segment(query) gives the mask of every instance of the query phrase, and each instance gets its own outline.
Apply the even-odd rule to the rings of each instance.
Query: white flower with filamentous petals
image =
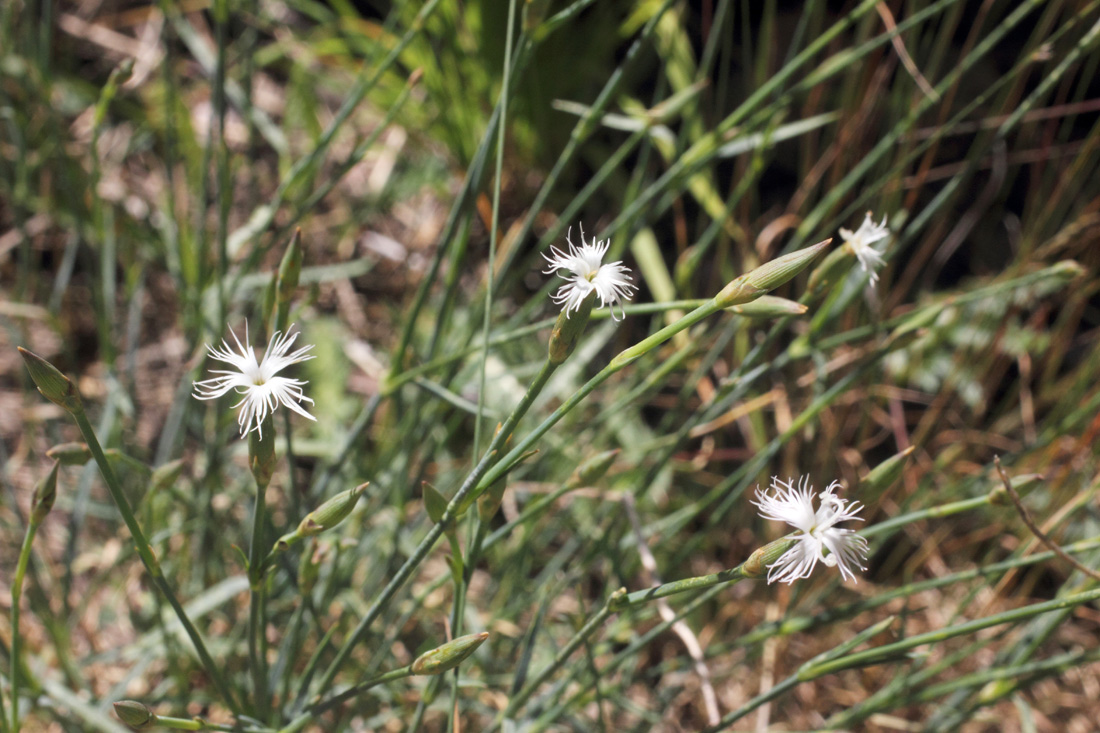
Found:
[[[878,280],[877,270],[885,265],[885,261],[880,253],[872,247],[874,243],[888,236],[890,231],[886,226],[886,215],[880,224],[875,224],[872,219],[872,213],[868,211],[860,227],[854,232],[844,228],[839,228],[839,233],[860,262],[862,269],[870,275],[870,281],[873,286]]]
[[[602,260],[610,244],[610,239],[585,243],[582,227],[581,232],[582,245],[579,249],[573,245],[567,232],[568,253],[551,246],[552,256],[543,255],[550,265],[545,274],[566,270],[569,274],[559,274],[567,281],[552,298],[555,303],[562,306],[567,315],[572,311],[579,310],[581,303],[594,290],[600,301],[600,307],[608,306],[615,320],[621,320],[615,316],[614,305],[618,303],[622,312],[622,301],[629,299],[636,288],[631,281],[629,269],[619,261],[602,265]]]
[[[249,342],[247,322],[244,346],[230,329],[237,346],[236,352],[223,339],[222,350],[207,346],[210,358],[233,365],[234,370],[212,370],[212,373],[223,375],[194,383],[194,397],[204,400],[219,398],[232,390],[243,397],[233,408],[241,407],[238,420],[242,437],[252,430],[258,430],[262,440],[262,421],[281,404],[311,420],[317,420],[299,404],[304,401],[312,404],[313,400],[305,396],[301,388],[308,382],[276,375],[290,365],[314,358],[306,353],[314,346],[308,345],[288,353],[298,334],[276,333],[265,351],[262,359],[259,363]]]
[[[762,494],[758,489],[755,503],[762,517],[787,523],[799,530],[794,537],[799,541],[769,567],[768,582],[776,581],[790,583],[810,575],[819,560],[830,567],[838,567],[843,577],[855,579],[853,568],[867,570],[863,563],[867,559],[868,547],[866,540],[852,530],[835,527],[838,523],[850,520],[862,521],[857,515],[863,508],[857,501],[849,504],[833,492],[842,485],[836,480],[817,496],[819,505],[815,512],[813,504],[813,487],[809,485],[808,477],[803,477],[795,488],[791,480],[785,481],[773,476],[770,488]]]

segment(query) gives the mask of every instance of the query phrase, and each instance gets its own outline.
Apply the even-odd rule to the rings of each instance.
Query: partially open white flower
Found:
[[[819,560],[828,566],[838,567],[843,577],[855,579],[853,567],[863,571],[868,551],[867,541],[852,530],[835,527],[838,523],[849,520],[863,521],[856,515],[863,509],[857,501],[849,504],[833,492],[842,485],[836,480],[818,495],[819,506],[815,512],[813,505],[813,488],[806,477],[801,478],[796,489],[791,480],[783,481],[774,476],[768,490],[762,493],[758,489],[755,503],[762,517],[787,523],[799,530],[794,537],[799,541],[769,567],[768,582],[776,581],[790,583],[809,576]]]
[[[891,232],[886,226],[886,215],[880,224],[875,224],[872,219],[872,213],[868,211],[863,222],[858,229],[854,232],[844,228],[839,228],[839,233],[860,262],[862,269],[870,274],[870,281],[873,286],[878,280],[877,270],[885,266],[885,261],[880,253],[872,247],[874,243],[888,236]]]
[[[304,401],[312,404],[313,400],[305,396],[301,388],[308,382],[275,375],[290,365],[314,358],[306,353],[314,346],[308,345],[288,353],[298,334],[276,332],[259,363],[249,342],[247,323],[244,346],[230,328],[237,347],[235,352],[223,339],[222,350],[207,346],[209,357],[232,365],[235,370],[212,370],[212,373],[223,375],[194,383],[194,397],[205,400],[219,398],[232,390],[243,397],[233,408],[241,407],[238,420],[242,437],[252,430],[258,430],[262,439],[262,424],[265,418],[281,404],[311,420],[317,420],[299,404]]]
[[[636,288],[631,282],[630,271],[621,261],[601,264],[610,244],[610,239],[585,243],[582,227],[581,232],[582,245],[579,249],[573,245],[567,232],[568,253],[551,246],[552,256],[543,255],[550,265],[545,274],[566,270],[569,274],[559,274],[567,281],[552,298],[555,303],[562,306],[567,314],[578,309],[586,297],[594,290],[600,300],[600,307],[609,306],[616,321],[621,319],[615,316],[614,305],[618,303],[622,312],[622,301],[629,299]]]

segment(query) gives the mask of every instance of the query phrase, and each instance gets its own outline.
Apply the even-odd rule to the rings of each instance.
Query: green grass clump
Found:
[[[127,8],[19,0],[0,7],[0,535],[5,612],[0,614],[0,730],[263,730],[1060,730],[1089,729],[1097,717],[1098,504],[1100,104],[1096,103],[1100,2],[654,2],[165,2]],[[804,477],[860,505],[869,554],[855,582],[826,566],[792,584],[767,583],[768,566],[796,543],[752,504],[772,478]],[[566,318],[550,300],[566,282],[546,262],[566,242],[609,242],[604,262],[622,262],[638,292],[612,309],[579,297]],[[205,345],[242,355],[293,331],[283,367],[209,400],[222,362]],[[239,428],[237,401],[286,377],[274,412],[255,402]],[[868,212],[889,231],[875,241],[860,226]]]

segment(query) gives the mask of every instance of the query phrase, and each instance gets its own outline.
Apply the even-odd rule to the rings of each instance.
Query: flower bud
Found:
[[[279,267],[278,276],[277,297],[280,303],[289,302],[292,298],[299,282],[303,259],[303,250],[301,246],[301,228],[296,228]]]
[[[80,442],[70,442],[55,446],[46,451],[46,455],[58,461],[63,465],[68,466],[80,466],[92,459],[92,454],[86,443]]]
[[[127,725],[133,728],[142,728],[155,723],[158,717],[145,705],[139,702],[128,700],[124,700],[113,703],[114,710],[119,719]]]
[[[19,346],[18,350],[24,361],[32,378],[41,394],[51,401],[70,412],[74,412],[81,409],[81,402],[77,391],[71,380],[50,363],[33,353]]]
[[[58,473],[60,462],[55,460],[50,473],[36,486],[32,500],[31,522],[36,525],[41,523],[52,508],[55,502]]]
[[[1085,274],[1086,270],[1082,265],[1074,260],[1063,260],[1056,263],[1049,268],[1053,274],[1068,281],[1075,279]]]
[[[572,354],[589,319],[597,297],[597,293],[594,289],[582,302],[578,309],[570,317],[570,311],[566,308],[558,317],[549,340],[548,359],[553,364],[561,364]]]
[[[740,305],[730,306],[727,310],[736,314],[747,317],[772,317],[795,316],[803,315],[808,311],[808,307],[800,303],[788,299],[775,296],[764,295],[754,300]]]
[[[411,668],[413,674],[422,675],[437,675],[455,668],[471,655],[489,636],[489,632],[481,632],[460,637],[421,655],[412,663]]]
[[[309,596],[312,592],[320,575],[320,567],[322,559],[327,553],[327,545],[322,548],[318,543],[317,539],[313,537],[309,546],[301,555],[298,570],[298,583],[300,594],[304,597]]]
[[[305,537],[313,536],[336,526],[349,516],[361,496],[369,485],[368,481],[356,487],[339,493],[326,501],[316,509],[308,514],[300,523],[297,531],[300,536]]]
[[[298,227],[292,236],[280,265],[275,281],[273,297],[273,330],[278,331],[285,329],[288,318],[290,303],[298,286],[303,262],[303,250],[300,243],[301,237],[301,231]]]
[[[578,466],[568,480],[566,485],[570,490],[585,486],[590,486],[603,477],[613,464],[620,451],[616,449],[599,453],[587,459]]]
[[[911,446],[881,462],[860,481],[860,492],[871,492],[880,493],[894,484],[900,477],[909,457],[915,450],[915,446]]]
[[[738,305],[752,301],[783,284],[799,273],[830,243],[831,239],[774,259],[735,279],[725,286],[715,298],[715,302],[722,308]]]

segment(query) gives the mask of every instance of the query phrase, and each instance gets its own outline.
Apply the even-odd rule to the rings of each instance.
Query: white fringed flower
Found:
[[[860,262],[862,269],[870,275],[870,281],[872,285],[876,284],[878,277],[877,271],[885,265],[885,261],[880,253],[872,247],[874,243],[888,236],[891,232],[886,226],[887,220],[885,214],[880,224],[875,224],[872,219],[872,213],[868,211],[860,227],[854,232],[844,228],[839,228],[839,233]]]
[[[601,264],[610,244],[610,239],[585,243],[582,227],[581,232],[582,245],[579,249],[573,245],[567,232],[568,253],[551,246],[552,256],[543,255],[549,264],[546,274],[564,270],[571,274],[559,274],[567,281],[552,298],[555,303],[563,307],[567,315],[572,311],[579,310],[581,303],[594,289],[600,301],[600,307],[608,306],[615,320],[622,319],[615,316],[614,305],[618,302],[622,313],[622,301],[629,299],[636,288],[631,282],[630,271],[621,261]]]
[[[244,346],[230,328],[237,347],[235,352],[223,338],[222,350],[207,346],[210,358],[231,364],[235,370],[210,370],[215,374],[224,375],[194,383],[194,397],[204,400],[219,398],[232,390],[243,397],[233,408],[241,407],[238,420],[242,437],[253,429],[259,431],[262,440],[262,421],[281,404],[311,420],[317,420],[299,404],[304,401],[312,404],[313,400],[305,396],[301,388],[308,382],[275,375],[290,365],[314,358],[306,353],[314,346],[308,345],[288,353],[299,333],[275,333],[259,363],[249,342],[247,322]]]
[[[868,547],[866,540],[852,530],[835,527],[838,523],[849,520],[863,521],[856,515],[863,509],[857,501],[849,504],[833,492],[842,485],[836,480],[818,495],[819,506],[815,512],[813,505],[813,488],[806,477],[801,478],[796,489],[791,480],[783,481],[774,476],[768,490],[762,493],[758,489],[755,503],[762,517],[787,523],[800,531],[794,535],[798,542],[769,567],[768,582],[776,581],[790,583],[809,576],[819,560],[828,566],[838,567],[843,577],[855,579],[853,568],[867,570],[863,563],[867,559]]]

